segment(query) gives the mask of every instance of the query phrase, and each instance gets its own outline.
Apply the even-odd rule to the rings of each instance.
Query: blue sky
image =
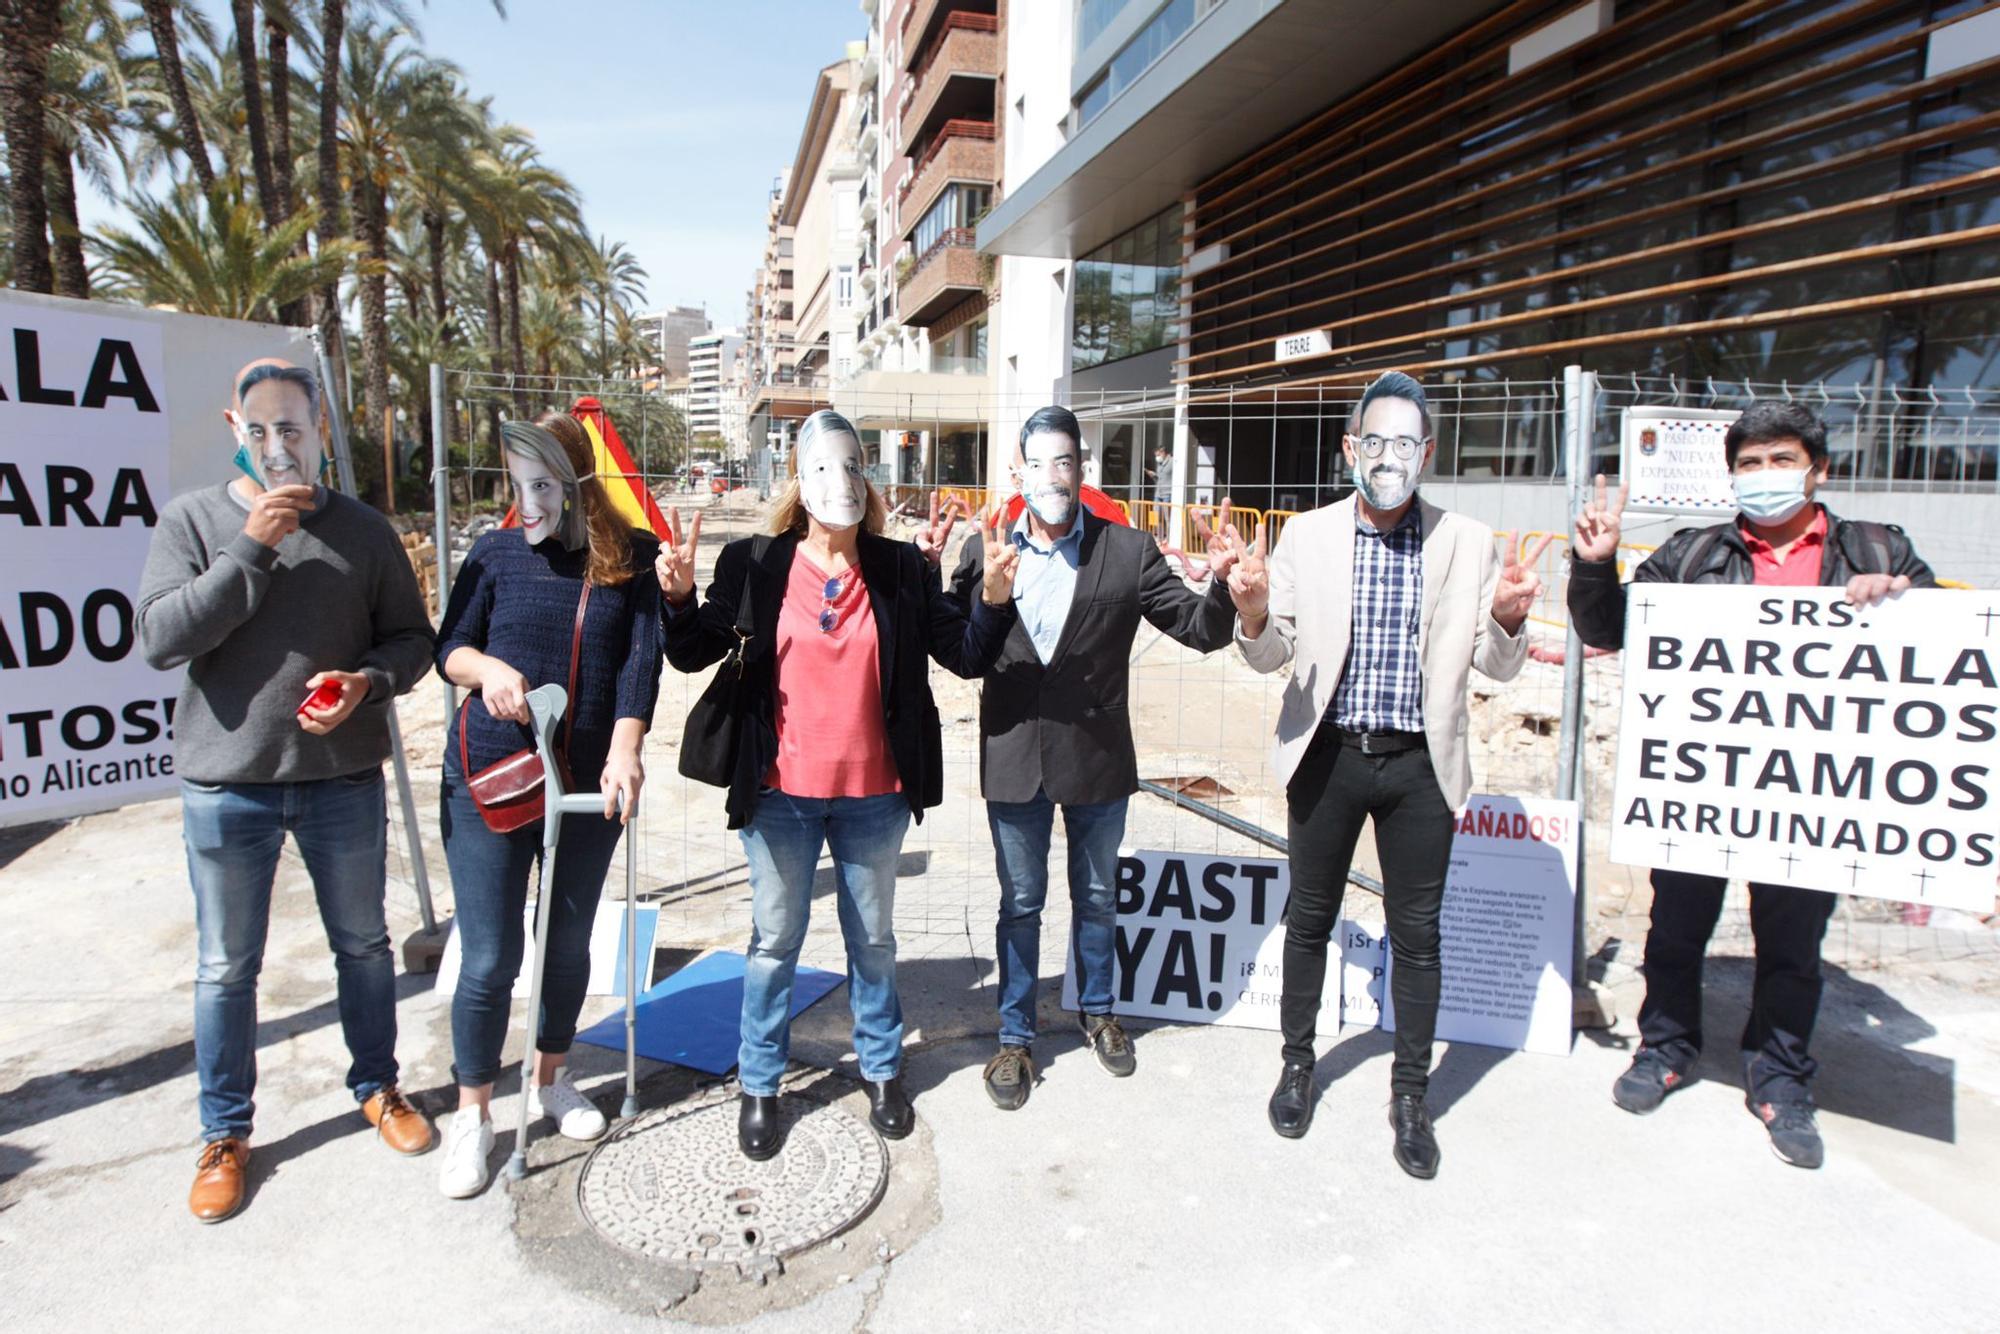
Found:
[[[865,38],[867,21],[854,0],[508,0],[503,21],[487,0],[435,0],[413,4],[426,51],[459,64],[473,93],[492,96],[495,114],[533,130],[546,160],[577,183],[591,229],[627,243],[648,272],[648,307],[704,303],[718,327],[742,323],[744,298],[763,243],[765,206],[772,180],[792,160],[818,70],[842,56],[845,42]],[[85,211],[86,226],[114,215],[109,203],[97,199]],[[227,4],[204,0],[219,26],[227,26]]]

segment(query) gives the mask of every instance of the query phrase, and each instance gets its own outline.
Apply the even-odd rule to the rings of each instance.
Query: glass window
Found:
[[[1089,47],[1132,0],[1083,0],[1079,10],[1075,49],[1079,53]]]
[[[1107,73],[1078,101],[1079,123],[1088,124],[1117,96],[1134,82],[1192,27],[1195,19],[1195,0],[1172,0],[1111,59]]]
[[[1175,205],[1076,261],[1072,354],[1073,367],[1083,368],[1153,350],[1179,341],[1181,205]]]

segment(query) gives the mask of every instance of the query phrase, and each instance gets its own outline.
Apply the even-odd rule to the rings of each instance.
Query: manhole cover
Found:
[[[790,1124],[781,1154],[761,1164],[747,1160],[737,1147],[735,1098],[690,1108],[662,1109],[638,1118],[600,1144],[582,1167],[578,1189],[583,1216],[599,1234],[620,1247],[666,1261],[699,1267],[753,1270],[835,1235],[873,1207],[885,1189],[888,1162],[885,1147],[871,1128],[832,1107],[791,1094],[783,1103]]]

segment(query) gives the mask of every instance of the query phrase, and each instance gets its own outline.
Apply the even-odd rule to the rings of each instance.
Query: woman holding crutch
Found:
[[[534,423],[505,422],[500,433],[520,526],[493,530],[478,539],[457,576],[439,634],[437,664],[445,678],[471,692],[446,737],[441,800],[441,826],[454,889],[463,965],[451,1012],[458,1110],[445,1129],[439,1187],[448,1197],[467,1198],[485,1187],[494,1140],[489,1105],[507,1029],[512,986],[522,964],[528,880],[543,847],[541,777],[525,694],[543,684],[564,685],[570,702],[558,735],[567,791],[601,791],[604,815],[564,815],[551,897],[530,1111],[551,1117],[565,1137],[588,1140],[604,1134],[606,1119],[574,1086],[565,1065],[589,980],[589,938],[602,885],[621,832],[619,811],[631,812],[644,780],[641,745],[650,725],[658,686],[660,601],[653,583],[640,578],[659,544],[621,521],[595,472],[589,438],[574,417],[550,412]]]
[[[928,683],[928,657],[961,677],[978,678],[997,657],[1013,622],[1012,583],[1017,550],[998,530],[987,535],[982,595],[967,618],[942,592],[938,575],[917,545],[883,537],[884,502],[864,476],[861,446],[852,424],[832,411],[819,411],[801,424],[796,451],[797,475],[772,505],[764,534],[723,547],[706,598],[697,603],[693,585],[699,516],[683,531],[676,513],[655,567],[666,610],[665,649],[668,661],[686,673],[729,659],[690,716],[689,743],[716,739],[709,772],[694,772],[684,744],[683,771],[724,783],[728,827],[738,830],[749,867],[753,916],[740,1029],[739,1145],[753,1161],[775,1156],[784,1139],[777,1097],[788,1054],[792,983],[807,929],[814,872],[824,846],[831,849],[848,971],[854,1042],[876,1129],[891,1139],[909,1134],[914,1116],[900,1080],[903,1021],[896,985],[893,904],[898,855],[909,822],[942,800],[940,721]],[[941,548],[950,522],[924,529],[926,547]]]

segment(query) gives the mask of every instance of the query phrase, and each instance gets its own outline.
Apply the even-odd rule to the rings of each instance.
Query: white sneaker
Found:
[[[439,1183],[442,1194],[459,1200],[475,1195],[485,1188],[489,1178],[488,1162],[494,1147],[494,1134],[491,1122],[483,1117],[480,1108],[473,1106],[459,1109],[446,1124],[441,1152],[442,1160]]]
[[[549,1116],[555,1120],[560,1134],[573,1140],[588,1141],[597,1139],[607,1131],[607,1121],[603,1115],[573,1084],[570,1071],[565,1067],[559,1070],[553,1083],[537,1087],[531,1094],[530,1111],[533,1116]]]

